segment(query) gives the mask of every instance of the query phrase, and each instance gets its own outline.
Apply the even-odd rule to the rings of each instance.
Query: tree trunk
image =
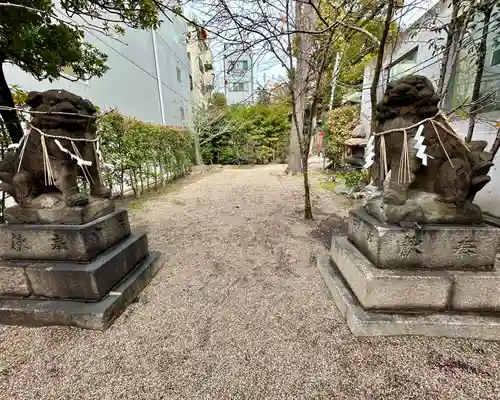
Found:
[[[309,176],[308,172],[309,146],[311,138],[310,131],[312,123],[309,123],[307,128],[304,123],[304,112],[306,104],[308,84],[311,74],[311,58],[310,54],[313,44],[313,38],[309,35],[302,33],[297,33],[298,49],[297,64],[293,78],[292,85],[292,99],[293,119],[295,127],[299,150],[299,160],[304,181],[304,218],[307,220],[313,220],[311,201],[311,196],[309,184]],[[296,30],[312,31],[316,25],[316,14],[313,8],[313,4],[307,4],[296,0],[295,5]],[[310,120],[313,116],[315,110],[311,109]],[[301,12],[301,4],[303,4],[304,10],[304,16]]]
[[[310,190],[308,174],[308,158],[307,154],[302,157],[303,168],[303,172],[304,194],[304,218],[307,220],[313,220],[313,219]]]
[[[294,175],[302,172],[300,149],[298,136],[301,134],[298,130],[303,123],[303,118],[301,118],[301,107],[298,105],[297,110],[296,121],[292,124],[292,128],[289,147],[288,160],[287,173]]]
[[[448,29],[447,36],[440,69],[440,74],[438,82],[437,93],[442,96],[443,93],[449,60],[450,52],[453,45],[453,41],[456,35],[457,18],[459,9],[459,0],[452,0],[452,11],[451,20]]]
[[[11,139],[12,143],[17,143],[20,141],[24,134],[23,130],[16,111],[12,110],[0,110],[0,114]],[[5,78],[3,67],[3,60],[0,60],[0,106],[9,107],[14,108],[15,106],[10,89]]]
[[[466,140],[468,144],[472,139],[475,126],[477,110],[480,106],[476,103],[480,97],[480,92],[483,75],[486,56],[487,44],[487,38],[489,29],[489,25],[494,4],[492,4],[481,10],[483,12],[484,16],[483,26],[481,40],[479,46],[476,64],[477,67],[471,102],[472,102],[469,114],[469,125]]]
[[[195,147],[195,165],[200,166],[198,165],[203,165],[203,160],[201,154],[201,149],[200,145],[199,136],[198,136],[195,131],[194,135]]]
[[[376,64],[370,93],[371,99],[371,132],[373,133],[376,128],[376,108],[378,101],[377,94],[380,75],[382,69],[383,63],[384,51],[387,39],[391,24],[393,13],[395,0],[389,0],[388,5],[386,17],[383,30],[380,41]]]

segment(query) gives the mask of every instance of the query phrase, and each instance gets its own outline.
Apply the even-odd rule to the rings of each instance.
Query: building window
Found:
[[[494,67],[500,65],[500,48],[498,49],[497,49],[492,52],[491,63],[491,67]]]
[[[230,84],[230,91],[235,92],[247,92],[249,89],[249,82],[235,82]]]
[[[181,69],[178,67],[176,67],[177,75],[177,79],[179,83],[182,83],[182,76]]]
[[[199,57],[198,59],[199,69],[201,73],[204,73],[204,68],[202,60]]]
[[[411,69],[416,66],[417,62],[418,46],[417,46],[401,57],[395,61],[388,67],[389,73],[389,79],[392,80],[395,78],[409,74]]]
[[[180,106],[180,114],[181,120],[183,120],[184,122],[185,118],[185,110],[183,106]]]
[[[190,88],[191,91],[194,89],[193,80],[191,73],[189,76]]]
[[[191,60],[191,56],[190,52],[187,53],[188,59],[190,62]]]
[[[230,73],[234,75],[241,75],[245,74],[248,70],[249,68],[249,64],[248,60],[241,60],[237,61],[229,61],[229,66],[228,73]]]
[[[237,66],[237,68],[244,70],[248,70],[248,60],[241,60],[243,61],[238,61]]]

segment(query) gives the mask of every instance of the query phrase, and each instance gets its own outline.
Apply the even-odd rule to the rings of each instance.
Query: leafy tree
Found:
[[[53,80],[61,77],[61,68],[69,66],[73,69],[77,79],[87,79],[101,76],[108,68],[106,64],[107,56],[96,48],[84,41],[84,29],[90,29],[106,34],[124,34],[124,25],[134,28],[156,28],[160,25],[159,14],[161,6],[153,0],[126,2],[119,0],[85,0],[73,1],[63,0],[57,3],[53,0],[11,0],[7,3],[0,0],[0,107],[14,107],[13,97],[6,80],[3,69],[4,63],[12,63],[39,80],[46,79]],[[13,142],[18,142],[23,134],[16,111],[1,109],[0,114],[4,121]],[[80,25],[72,21],[72,16],[79,16],[84,22]]]
[[[318,30],[322,30],[334,22],[336,18],[344,21],[344,26],[336,28],[335,39],[332,46],[333,54],[340,53],[340,62],[337,77],[334,99],[339,102],[344,95],[361,86],[363,82],[364,71],[367,63],[375,57],[378,49],[377,40],[382,36],[383,24],[381,20],[386,5],[385,1],[359,0],[348,5],[350,6],[341,6],[329,3],[321,3],[320,8],[324,17],[318,21]],[[324,78],[327,83],[332,81],[334,73],[334,61],[329,66]],[[330,98],[331,86],[324,84],[323,102]],[[395,22],[391,27],[390,40],[397,35]],[[318,36],[318,42],[324,46],[325,36]],[[372,40],[369,35],[373,36]]]

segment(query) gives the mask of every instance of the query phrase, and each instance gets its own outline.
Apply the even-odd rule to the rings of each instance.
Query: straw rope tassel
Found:
[[[405,155],[406,169],[405,168],[406,176],[406,183],[410,183],[411,179],[411,173],[412,175],[411,169],[409,153],[408,142],[408,135],[406,129],[404,132],[405,151]]]
[[[383,173],[382,180],[381,178],[382,182],[388,174],[387,157],[386,148],[385,137],[383,134],[380,138],[380,145],[381,165],[381,170]]]
[[[410,181],[411,174],[409,157],[408,142],[408,138],[407,131],[403,129],[403,143],[401,151],[399,168],[398,175],[398,183],[409,183]]]
[[[40,134],[40,139],[44,164],[44,169],[45,185],[47,186],[55,184],[55,180],[53,174],[47,149],[44,134]]]
[[[24,135],[19,144],[20,146],[22,143],[22,147],[20,152],[18,165],[17,172],[21,171],[20,170],[26,147],[28,141],[28,137],[30,133],[30,131],[28,131],[28,133]]]
[[[86,165],[82,164],[80,166],[83,172],[84,177],[90,185],[93,180],[88,170]],[[75,155],[81,159],[83,159],[76,145],[72,140],[71,143],[71,144],[75,153]]]
[[[99,177],[99,179],[102,183],[101,165],[101,164],[105,164],[104,163],[100,154],[99,147],[99,142],[94,142],[92,143],[93,147],[95,160],[97,168],[98,175]]]

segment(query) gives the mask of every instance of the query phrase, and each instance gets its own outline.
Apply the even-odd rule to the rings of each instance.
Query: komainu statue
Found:
[[[478,206],[472,203],[474,197],[490,180],[488,173],[493,164],[484,150],[487,144],[483,141],[478,141],[467,144],[458,136],[450,125],[444,113],[439,110],[438,105],[440,98],[436,93],[431,82],[425,76],[409,75],[389,84],[382,100],[377,106],[377,127],[368,144],[365,166],[371,168],[373,180],[373,192],[365,201],[365,207],[368,212],[383,222],[396,223],[481,223],[482,213]]]
[[[0,188],[11,194],[21,207],[33,207],[33,201],[42,194],[57,194],[67,207],[84,206],[89,202],[89,197],[78,190],[77,179],[79,174],[89,182],[92,196],[105,198],[110,196],[110,191],[101,184],[97,153],[98,149],[96,133],[96,108],[87,100],[63,90],[51,90],[43,92],[29,92],[27,103],[32,109],[31,131],[25,135],[15,150],[8,153],[0,163],[0,178],[2,182]]]

